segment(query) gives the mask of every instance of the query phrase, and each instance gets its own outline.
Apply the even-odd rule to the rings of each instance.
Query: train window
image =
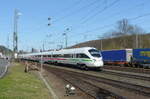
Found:
[[[74,56],[75,55],[71,54],[71,58],[74,58]]]
[[[56,58],[57,56],[55,53],[54,57]]]
[[[73,54],[69,54],[71,59],[72,57],[73,59]]]
[[[69,58],[69,54],[64,54],[64,58]]]
[[[85,54],[77,54],[76,57],[79,58],[90,58]]]
[[[65,56],[63,54],[59,54],[59,57],[62,58]]]
[[[43,57],[47,57],[47,55],[43,55]]]
[[[48,57],[51,57],[51,55],[48,55]]]
[[[64,58],[72,58],[72,54],[64,54]]]
[[[55,58],[56,58],[60,55],[56,54],[52,56],[54,57]]]
[[[94,49],[90,49],[92,50],[89,50],[89,53],[94,57],[101,57],[100,52],[100,51]]]
[[[59,55],[59,54],[57,54],[56,56],[58,59]]]
[[[41,55],[38,55],[38,57],[41,57]]]

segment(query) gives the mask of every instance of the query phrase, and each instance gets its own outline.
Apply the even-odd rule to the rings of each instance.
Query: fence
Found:
[[[0,59],[0,78],[1,78],[5,75],[6,71],[7,73],[8,61],[4,59]]]

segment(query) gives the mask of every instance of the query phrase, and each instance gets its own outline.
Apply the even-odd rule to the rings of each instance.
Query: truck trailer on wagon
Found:
[[[133,54],[131,62],[133,66],[138,67],[143,67],[150,68],[150,48],[142,48],[140,49],[133,49]]]
[[[129,65],[130,64],[132,55],[132,49],[123,49],[121,50],[107,50],[101,51],[103,59],[105,65],[122,65],[120,66]]]

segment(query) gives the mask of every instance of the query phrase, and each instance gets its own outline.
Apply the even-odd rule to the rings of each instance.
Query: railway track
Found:
[[[126,72],[132,72],[137,73],[150,74],[150,69],[139,68],[129,67],[116,66],[112,66],[106,65],[105,64],[104,69],[115,70]]]
[[[111,91],[107,89],[103,88],[95,83],[103,83],[103,84],[111,86],[115,88],[120,89],[126,90],[127,93],[128,91],[141,96],[147,97],[149,97],[145,99],[149,99],[150,97],[150,87],[146,87],[143,85],[139,85],[133,84],[126,82],[115,80],[110,79],[108,78],[100,77],[88,74],[86,74],[74,71],[52,67],[49,65],[44,65],[44,68],[49,72],[51,72],[65,80],[71,83],[75,86],[77,87],[90,96],[96,99],[114,99],[122,99],[127,97],[123,95],[121,95],[116,92]],[[101,73],[104,73],[112,75],[120,76],[137,79],[144,80],[150,81],[149,80],[149,78],[147,77],[133,75],[129,74],[117,73],[105,71]],[[141,98],[144,99],[146,98]],[[131,99],[133,99],[132,97]],[[141,99],[140,97],[139,99]]]
[[[150,75],[149,77],[140,75],[133,74],[127,73],[116,72],[107,70],[108,69],[103,69],[105,70],[101,73],[109,74],[110,75],[114,75],[124,77],[137,79],[141,80],[150,81]]]
[[[91,83],[86,81],[79,77],[70,73],[67,71],[55,69],[53,68],[49,69],[49,67],[45,67],[46,70],[51,72],[58,76],[59,77],[60,77],[65,80],[69,82],[80,89],[81,90],[87,94],[95,99],[124,99],[124,97],[118,95],[112,92],[106,91],[108,90],[103,89],[100,87]]]
[[[55,68],[47,69],[50,67],[46,67],[46,69],[55,74],[60,76],[65,75],[69,75],[66,77],[63,77],[63,79],[70,78],[68,76],[72,77],[71,79],[68,79],[68,81],[72,81],[73,84],[75,81],[76,80],[70,80],[73,79],[78,79],[77,81],[80,81],[78,82],[79,84],[82,80],[82,83],[86,83],[90,84],[89,83],[98,88],[104,91],[105,94],[101,95],[100,93],[100,96],[107,96],[111,97],[109,96],[113,97],[117,96],[117,99],[125,98],[120,96],[112,92],[113,93],[106,91],[108,90],[103,89],[100,87],[88,81],[91,81],[99,83],[103,83],[109,85],[110,85],[117,88],[124,89],[127,91],[130,91],[135,93],[138,94],[145,96],[150,97],[150,88],[148,87],[143,86],[139,85],[137,85],[125,82],[118,81],[105,78],[101,77],[98,77],[87,74],[71,71],[66,70],[62,69],[53,69]],[[97,90],[96,92],[98,92]],[[95,96],[96,98],[96,95]]]

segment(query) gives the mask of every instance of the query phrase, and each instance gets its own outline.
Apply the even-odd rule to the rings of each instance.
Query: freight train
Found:
[[[76,66],[80,66],[78,67],[83,68],[87,70],[89,68],[94,68],[101,69],[102,66],[103,68],[103,62],[102,58],[101,53],[98,52],[100,51],[95,48],[91,47],[84,47],[82,48],[65,49],[64,49],[56,51],[52,51],[36,53],[25,54],[19,55],[19,58],[22,59],[27,60],[36,61],[40,62],[41,60],[47,63],[58,64],[70,64]]]
[[[115,50],[105,50],[101,52],[102,54],[103,59],[104,63],[104,64],[111,65],[116,65],[127,66],[142,67],[146,67],[150,68],[150,48],[146,48],[142,49],[143,48],[139,49],[131,49]]]

